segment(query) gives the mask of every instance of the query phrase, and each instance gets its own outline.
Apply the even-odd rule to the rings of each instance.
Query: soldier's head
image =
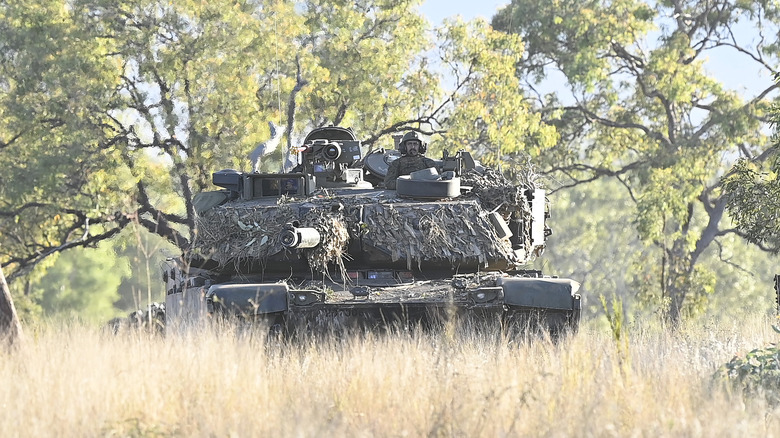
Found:
[[[398,148],[400,152],[404,155],[415,156],[419,154],[424,154],[427,149],[427,145],[422,139],[417,132],[411,131],[405,134],[401,140]]]

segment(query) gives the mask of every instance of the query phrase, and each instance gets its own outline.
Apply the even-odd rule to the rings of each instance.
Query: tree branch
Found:
[[[0,149],[3,149],[10,146],[18,140],[23,134],[23,132],[19,132],[13,136],[7,141],[0,140]]]
[[[588,119],[596,122],[604,126],[609,127],[623,129],[636,129],[641,131],[647,136],[660,142],[668,147],[672,147],[672,142],[662,134],[640,124],[631,122],[619,122],[599,116],[593,112],[589,110],[583,105],[579,105],[575,106],[564,107],[564,110],[573,110],[581,112]]]
[[[415,124],[425,124],[432,125],[439,122],[436,117],[449,103],[453,102],[459,91],[474,78],[472,76],[474,71],[473,64],[469,64],[469,68],[468,72],[464,78],[459,78],[458,82],[453,90],[447,98],[443,100],[441,104],[428,115],[412,119],[405,120],[397,122],[373,134],[361,142],[370,148],[369,154],[373,149],[373,144],[380,138],[385,135],[403,130],[413,130],[428,135],[443,131],[435,131],[427,132],[420,129],[409,126]]]
[[[130,216],[119,213],[116,213],[109,218],[105,218],[102,222],[106,223],[111,222],[116,223],[116,227],[111,228],[99,234],[93,235],[89,235],[89,220],[85,221],[83,226],[84,230],[80,238],[73,240],[67,240],[57,245],[43,246],[32,253],[21,257],[12,257],[1,267],[7,267],[11,265],[16,265],[17,267],[8,277],[9,283],[21,276],[41,262],[50,255],[70,249],[80,247],[89,247],[94,245],[119,233],[130,221]],[[75,226],[64,233],[65,235],[72,234],[73,228],[80,228],[80,226]]]
[[[616,170],[598,167],[580,163],[568,166],[560,167],[554,167],[547,171],[540,173],[543,175],[548,175],[555,172],[561,172],[567,175],[574,182],[565,184],[551,191],[550,194],[554,193],[560,190],[571,188],[580,185],[595,181],[603,177],[618,177],[631,171],[639,168],[647,164],[643,159],[629,164],[621,168]],[[594,176],[584,179],[577,179],[570,174],[575,171],[582,172],[590,172]],[[632,198],[636,201],[630,189],[622,179],[618,178],[629,191]]]

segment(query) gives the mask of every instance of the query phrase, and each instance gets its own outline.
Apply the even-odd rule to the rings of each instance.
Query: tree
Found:
[[[744,235],[750,241],[775,254],[780,253],[780,222],[778,218],[780,211],[780,204],[778,200],[780,196],[780,181],[778,181],[778,159],[776,151],[772,151],[772,157],[766,162],[767,158],[759,156],[752,159],[743,159],[736,163],[730,176],[726,181],[725,190],[729,195],[727,207]]]
[[[114,304],[119,298],[118,288],[121,282],[132,274],[126,259],[117,257],[109,243],[104,241],[97,248],[83,249],[76,249],[58,254],[54,263],[45,273],[31,285],[31,293],[40,296],[40,302],[46,316],[63,315],[67,317],[77,317],[87,321],[95,322],[106,321],[116,315]]]
[[[334,125],[351,126],[364,137],[364,143],[372,145],[383,136],[412,125],[428,124],[437,99],[441,94],[437,78],[425,68],[425,62],[421,60],[420,53],[432,46],[426,32],[426,22],[414,9],[420,1],[408,0],[386,3],[369,0],[353,1],[308,0],[302,3],[302,15],[306,28],[296,39],[296,45],[302,49],[300,59],[309,83],[301,94],[296,115],[304,120],[300,127],[303,132],[317,126]]]
[[[777,176],[780,171],[780,154],[778,154],[778,137],[777,132],[780,113],[779,107],[774,107],[771,112],[771,117],[775,132],[773,146],[766,149],[763,153],[741,158],[734,166],[725,179],[724,190],[728,197],[727,208],[744,236],[751,242],[770,252],[776,254],[780,253],[780,181]]]
[[[518,160],[523,160],[522,167],[528,166],[528,158],[537,157],[556,143],[558,136],[554,127],[542,122],[539,114],[534,112],[530,99],[524,92],[515,73],[517,64],[522,61],[525,46],[517,36],[493,30],[486,22],[478,19],[467,24],[457,20],[449,22],[439,30],[440,49],[442,66],[455,83],[454,90],[447,101],[452,107],[439,122],[448,128],[439,147],[470,150],[484,162],[500,166],[505,162],[514,163]],[[512,166],[506,166],[511,172]]]
[[[768,82],[752,96],[730,90],[708,71],[707,56],[721,56],[773,75],[778,61],[777,27],[779,10],[775,4],[756,1],[692,1],[670,0],[653,3],[630,0],[599,1],[582,0],[574,1],[514,1],[493,18],[494,27],[521,35],[527,51],[516,73],[536,95],[536,104],[545,121],[557,127],[562,139],[552,154],[547,154],[547,172],[563,180],[563,189],[603,178],[616,178],[634,203],[636,228],[642,241],[656,248],[656,261],[644,264],[635,274],[638,284],[664,301],[670,321],[677,321],[696,299],[714,288],[713,277],[698,263],[705,250],[729,234],[744,234],[723,220],[727,199],[720,187],[720,178],[736,157],[759,157],[768,147],[767,137],[762,130],[766,122],[766,111],[778,85]],[[563,88],[544,95],[540,90],[554,78],[562,78]],[[744,33],[755,29],[757,37],[752,42]]]
[[[112,235],[116,227],[103,227],[105,223],[123,223],[125,219],[106,209],[106,193],[101,192],[101,178],[112,173],[113,161],[99,147],[103,136],[99,108],[103,107],[117,82],[104,58],[99,41],[92,40],[68,18],[69,14],[61,2],[22,2],[0,4],[0,112],[0,205],[0,233],[3,237],[0,260],[5,268],[12,268],[8,278],[9,282],[25,271],[19,267],[31,266],[52,253],[79,245],[88,245]]]
[[[0,268],[0,335],[9,345],[13,345],[18,340],[22,333],[21,327],[6,280],[1,267]]]

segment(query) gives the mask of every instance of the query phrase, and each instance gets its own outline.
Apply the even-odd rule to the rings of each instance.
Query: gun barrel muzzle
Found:
[[[287,248],[294,248],[299,249],[310,248],[314,248],[320,243],[321,239],[320,233],[314,228],[304,227],[298,227],[288,224],[282,231],[280,235],[280,240],[282,245]]]

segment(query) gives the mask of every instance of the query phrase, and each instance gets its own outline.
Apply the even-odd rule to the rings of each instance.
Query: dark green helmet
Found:
[[[413,131],[409,131],[402,138],[398,147],[398,149],[403,155],[407,154],[406,142],[412,140],[416,140],[420,142],[420,146],[419,151],[420,154],[424,154],[427,149],[427,143],[424,141],[422,139],[418,133]]]

